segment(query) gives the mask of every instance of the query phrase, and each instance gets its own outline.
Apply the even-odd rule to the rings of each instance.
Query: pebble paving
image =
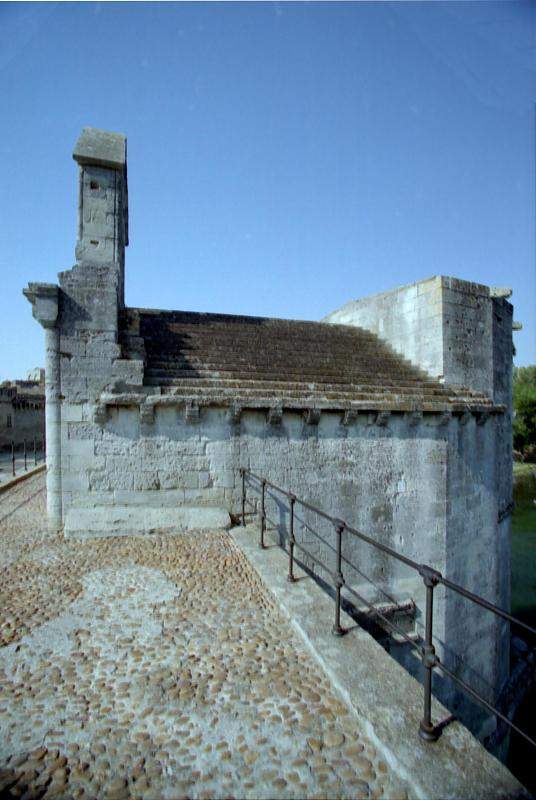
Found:
[[[110,538],[81,541],[69,540],[46,531],[44,474],[27,480],[0,499],[0,797],[174,800],[185,798],[407,798],[407,791],[360,729],[359,721],[332,691],[327,680],[279,612],[256,575],[226,532]]]

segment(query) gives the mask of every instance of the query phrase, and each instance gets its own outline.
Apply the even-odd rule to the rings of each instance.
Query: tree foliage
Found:
[[[513,400],[515,416],[513,424],[514,448],[521,451],[536,447],[536,364],[525,367],[514,367],[513,380]]]

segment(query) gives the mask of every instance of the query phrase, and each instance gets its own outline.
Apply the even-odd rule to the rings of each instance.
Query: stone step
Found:
[[[403,358],[378,336],[361,328],[316,322],[176,311],[164,312],[140,309],[127,309],[122,316],[122,345],[127,355],[130,342],[133,355],[145,351],[145,385],[196,397],[265,397],[274,399],[293,398],[300,400],[369,400],[384,403],[386,399],[398,404],[405,401],[406,406],[414,401],[434,407],[434,403],[466,402],[474,399],[485,404],[490,402],[475,393],[449,389]]]
[[[258,340],[242,342],[235,338],[231,338],[227,341],[220,340],[214,341],[186,340],[168,342],[164,340],[153,341],[146,339],[145,346],[148,357],[175,358],[183,354],[187,357],[199,357],[204,358],[208,355],[218,358],[240,357],[251,358],[252,354],[256,358],[278,358],[291,359],[311,356],[320,361],[330,361],[350,358],[357,361],[365,362],[371,357],[377,358],[398,367],[403,367],[415,372],[415,367],[391,351],[374,345],[366,347],[360,346],[334,347],[321,343],[286,340],[279,342]]]
[[[145,386],[170,387],[173,397],[196,400],[201,403],[222,400],[233,402],[234,398],[238,401],[261,400],[275,404],[287,401],[292,401],[313,406],[317,403],[321,405],[326,402],[343,403],[350,406],[353,402],[369,401],[372,405],[392,402],[403,404],[408,411],[413,406],[425,405],[427,410],[443,410],[447,404],[452,401],[460,403],[466,402],[464,398],[440,398],[416,394],[410,395],[400,395],[393,393],[339,392],[328,392],[312,391],[308,392],[296,391],[268,390],[262,387],[237,390],[221,388],[197,389],[193,387],[183,387],[167,382],[154,382],[146,381]]]
[[[146,367],[147,372],[159,370],[164,372],[173,369],[186,377],[202,373],[214,373],[218,375],[225,373],[241,373],[245,378],[255,376],[259,374],[274,375],[276,380],[280,380],[289,375],[296,375],[301,382],[308,382],[308,375],[319,376],[322,380],[331,376],[335,378],[342,378],[347,384],[349,377],[356,376],[360,377],[377,376],[390,381],[408,380],[407,376],[402,373],[384,371],[381,364],[377,364],[376,370],[372,371],[364,368],[358,369],[350,365],[325,367],[319,368],[314,364],[303,363],[299,365],[288,363],[279,367],[266,364],[249,363],[239,364],[228,363],[224,361],[216,362],[208,361],[197,366],[190,364],[156,364],[149,360]],[[440,390],[444,388],[438,383],[433,384],[429,381],[416,380],[412,382],[421,385],[426,382],[429,386],[433,385]]]
[[[230,517],[226,508],[222,506],[166,506],[166,492],[154,492],[155,498],[157,494],[162,498],[159,507],[149,507],[145,505],[133,505],[93,506],[89,508],[73,507],[67,511],[64,528],[65,537],[84,538],[107,536],[123,536],[133,534],[173,533],[183,531],[215,530],[229,528],[231,523]]]
[[[387,391],[396,391],[403,394],[418,391],[439,396],[446,396],[450,393],[437,385],[405,381],[395,382],[391,380],[382,382],[383,375],[369,376],[341,376],[339,380],[327,376],[309,381],[301,380],[283,380],[272,373],[256,373],[214,369],[184,370],[179,368],[166,370],[149,368],[144,372],[147,378],[158,380],[163,379],[172,379],[183,382],[187,385],[203,385],[225,385],[232,389],[242,387],[250,383],[266,385],[275,388],[287,388],[306,389],[314,387],[323,390],[336,390],[340,388],[347,387],[349,391],[365,386],[368,390]],[[233,376],[248,375],[240,380]],[[350,381],[348,377],[355,379]]]
[[[349,393],[365,391],[369,393],[410,395],[417,394],[432,397],[444,398],[450,395],[433,387],[425,387],[417,385],[409,386],[388,386],[363,382],[361,383],[296,382],[249,380],[238,381],[230,379],[182,378],[175,378],[173,374],[161,373],[163,374],[151,372],[146,373],[146,385],[160,385],[162,381],[167,382],[161,385],[176,385],[182,389],[203,390],[212,389],[234,391],[252,388],[264,391],[295,391],[302,394],[313,392],[345,392]]]
[[[320,374],[332,372],[340,373],[348,372],[371,373],[369,361],[361,359],[355,359],[350,357],[344,360],[307,358],[302,354],[295,358],[277,358],[265,355],[256,357],[247,355],[237,356],[229,353],[220,357],[211,353],[207,353],[201,356],[191,357],[180,354],[165,359],[161,354],[157,357],[146,354],[146,364],[148,369],[164,369],[183,368],[190,369],[207,368],[211,369],[230,368],[252,369],[253,370],[270,369],[284,372],[288,368],[298,371],[305,369],[311,369]],[[389,362],[378,358],[375,362],[376,367],[375,374],[383,374],[387,378],[396,378],[410,380],[414,382],[427,382],[438,386],[437,381],[433,381],[425,376],[417,376],[412,370],[399,367],[394,368]]]
[[[229,315],[212,313],[151,311],[142,309],[129,308],[125,311],[128,318],[124,323],[127,333],[145,335],[151,331],[158,332],[167,330],[174,333],[180,333],[200,331],[204,333],[214,331],[225,333],[234,332],[238,333],[251,332],[277,336],[283,333],[299,335],[355,338],[357,335],[364,340],[378,339],[375,334],[358,326],[297,320]]]
[[[173,394],[185,397],[197,397],[202,399],[224,397],[248,397],[309,399],[326,400],[343,400],[349,403],[353,401],[368,400],[386,401],[396,399],[408,402],[435,402],[444,404],[451,398],[418,392],[406,393],[366,390],[346,390],[326,391],[320,388],[312,390],[280,389],[270,388],[260,385],[256,387],[239,388],[219,387],[209,387],[205,388],[189,386],[185,387],[171,379],[153,379],[147,378],[144,383],[145,387],[156,386],[173,389]]]

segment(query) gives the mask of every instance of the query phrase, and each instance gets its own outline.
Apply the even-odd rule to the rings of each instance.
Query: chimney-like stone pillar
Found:
[[[84,126],[73,152],[73,157],[79,166],[78,231],[75,253],[78,264],[103,265],[114,264],[118,271],[119,306],[124,308],[124,276],[125,248],[128,244],[128,194],[127,171],[127,144],[125,135]]]
[[[57,327],[59,304],[59,289],[56,284],[30,283],[23,293],[32,305],[33,316],[45,330],[45,404],[47,485],[47,511],[49,527],[59,529],[62,524],[61,438],[61,390],[60,367],[60,333]]]

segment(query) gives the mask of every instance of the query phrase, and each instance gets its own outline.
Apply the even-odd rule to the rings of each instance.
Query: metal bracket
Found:
[[[425,564],[421,564],[418,569],[419,573],[423,579],[425,586],[430,587],[436,586],[440,582],[442,578],[442,574],[438,571],[432,568]]]

